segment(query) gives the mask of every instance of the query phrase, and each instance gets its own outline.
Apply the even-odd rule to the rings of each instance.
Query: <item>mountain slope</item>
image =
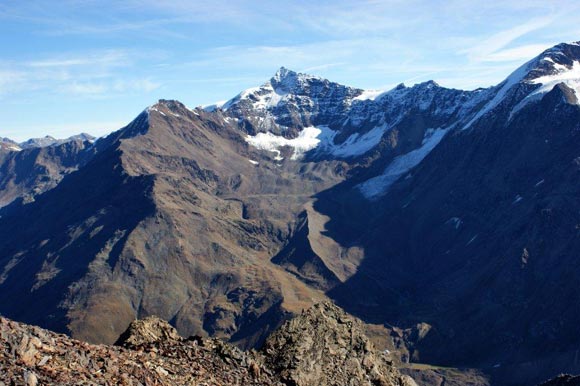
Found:
[[[25,201],[32,201],[38,195],[55,187],[65,175],[74,171],[90,160],[95,151],[90,142],[81,140],[72,140],[64,143],[48,147],[39,147],[15,150],[14,146],[6,153],[0,152],[0,207],[5,206],[19,198]]]
[[[293,227],[294,217],[313,193],[339,179],[331,162],[303,172],[300,180],[293,180],[300,165],[291,164],[281,170],[270,160],[252,152],[237,130],[219,115],[189,110],[177,102],[162,101],[145,112],[126,128],[99,142],[100,149],[92,160],[79,170],[66,176],[58,186],[27,205],[9,207],[4,210],[0,226],[3,235],[13,234],[0,239],[3,272],[0,284],[3,315],[70,333],[85,340],[112,342],[135,316],[156,314],[173,321],[183,334],[204,333],[227,337],[252,344],[284,317],[286,311],[297,311],[323,296],[268,261]],[[253,158],[260,159],[260,166],[248,161]],[[22,307],[23,302],[35,307]]]
[[[545,53],[524,67],[528,72],[509,88],[501,101],[482,113],[467,130],[452,132],[410,173],[393,183],[380,199],[374,202],[372,219],[364,224],[355,241],[365,248],[365,258],[356,275],[343,286],[330,292],[348,310],[373,321],[386,320],[398,325],[412,325],[418,322],[428,322],[433,328],[416,346],[415,359],[435,363],[486,367],[503,378],[516,373],[526,379],[511,367],[535,359],[534,370],[527,369],[527,383],[540,381],[545,372],[556,371],[549,358],[573,356],[580,337],[574,330],[580,315],[575,311],[580,304],[574,284],[580,278],[575,253],[579,248],[577,190],[580,110],[573,90],[565,82],[545,91],[533,81],[556,69],[548,58],[564,62],[563,55],[572,55],[568,62],[579,63],[580,49],[577,45],[561,45]],[[339,234],[349,218],[335,217],[329,227]],[[354,207],[341,212],[351,212],[360,207],[353,200],[340,203]],[[339,189],[323,193],[329,196],[352,194]],[[494,91],[499,95],[509,80]],[[542,96],[535,100],[537,91],[542,91]],[[365,303],[355,300],[365,296]]]

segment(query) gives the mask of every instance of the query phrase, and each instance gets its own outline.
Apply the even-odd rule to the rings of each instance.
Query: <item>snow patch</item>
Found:
[[[509,90],[517,84],[523,80],[528,73],[530,65],[536,59],[533,59],[523,65],[517,69],[511,74],[508,77],[503,83],[493,98],[463,127],[463,130],[468,129],[475,122],[480,118],[499,105],[504,99]]]
[[[251,145],[259,149],[278,153],[277,160],[281,160],[279,149],[284,146],[289,146],[294,148],[294,152],[291,159],[295,160],[299,159],[308,151],[316,148],[321,152],[334,155],[335,157],[344,158],[352,157],[361,155],[369,151],[379,143],[384,133],[388,127],[384,125],[380,125],[363,134],[355,133],[348,137],[347,140],[340,144],[334,144],[334,139],[338,132],[331,130],[327,126],[311,127],[307,127],[302,130],[297,138],[289,139],[270,133],[259,133],[255,136],[247,136],[246,141]]]
[[[577,104],[580,104],[580,62],[574,61],[571,69],[565,66],[557,63],[550,59],[553,68],[557,71],[555,74],[542,76],[531,80],[528,83],[542,85],[523,99],[512,111],[512,115],[521,109],[526,105],[534,101],[540,100],[543,96],[545,94],[549,92],[559,83],[563,83],[573,91],[577,100]],[[548,58],[544,58],[546,61]]]
[[[536,84],[541,84],[542,86],[531,94],[528,98],[537,94],[544,94],[552,90],[558,83],[564,83],[573,90],[578,100],[580,101],[580,62],[574,61],[571,68],[561,65],[554,64],[554,68],[559,71],[556,74],[544,76],[531,80],[531,83]]]
[[[314,127],[305,127],[299,134],[299,136],[293,139],[290,139],[270,133],[259,133],[255,136],[246,136],[245,140],[252,146],[260,150],[266,150],[272,152],[277,153],[276,160],[281,160],[284,158],[280,156],[280,148],[286,146],[292,147],[294,150],[291,160],[299,160],[304,154],[306,152],[317,147],[321,140],[317,138],[322,131],[318,128]]]
[[[271,107],[278,106],[278,105],[284,98],[287,94],[280,94],[275,90],[269,95],[269,99],[267,101],[267,107]]]
[[[244,91],[241,95],[241,99],[247,99],[251,94],[257,100],[252,102],[254,108],[259,109],[266,110],[278,106],[280,102],[285,99],[286,93],[280,93],[279,90],[275,90],[269,83],[259,88],[255,88]]]
[[[320,147],[320,151],[331,154],[337,157],[344,158],[352,157],[361,155],[367,152],[377,145],[388,128],[386,125],[380,125],[361,135],[358,133],[351,134],[342,144],[335,144],[334,139],[338,132],[332,130],[325,126],[319,126],[321,133],[319,137],[321,141]]]
[[[147,110],[148,113],[152,111],[158,112],[159,113],[164,116],[165,116],[167,115],[155,107],[149,107]]]
[[[235,97],[219,106],[222,109],[226,111],[233,105],[242,100],[249,100],[251,103],[253,108],[259,110],[266,110],[278,106],[280,102],[284,100],[288,94],[276,89],[275,90],[269,82],[259,87],[255,87],[244,90]]]
[[[385,93],[385,90],[363,90],[363,92],[358,96],[352,99],[355,100],[363,101],[366,100],[373,100],[373,101],[378,97]]]
[[[202,109],[207,112],[213,112],[221,108],[229,101],[226,100],[222,100],[224,101],[219,101],[212,104],[198,106]]]
[[[374,200],[385,194],[390,186],[398,180],[400,176],[404,174],[417,165],[429,154],[444,137],[448,130],[446,129],[432,129],[427,131],[423,140],[421,147],[407,153],[394,158],[381,175],[372,178],[356,186],[367,200]]]
[[[199,113],[195,110],[197,110],[197,108],[193,108],[185,107],[194,114],[198,116],[199,116]]]

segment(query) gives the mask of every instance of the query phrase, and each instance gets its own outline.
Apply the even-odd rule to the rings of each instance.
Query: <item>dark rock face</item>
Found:
[[[535,105],[523,108],[503,125],[491,121],[478,123],[478,129],[449,136],[429,156],[429,160],[416,169],[410,179],[399,181],[373,209],[376,216],[359,241],[366,246],[367,257],[356,274],[343,288],[336,288],[332,294],[349,310],[359,315],[374,315],[373,320],[392,320],[407,326],[423,321],[435,326],[433,330],[419,345],[422,359],[439,363],[484,362],[515,350],[520,360],[552,350],[572,350],[580,338],[572,332],[579,316],[574,310],[580,305],[576,292],[561,282],[575,282],[575,252],[580,247],[575,226],[579,219],[576,214],[580,209],[574,199],[580,192],[571,182],[578,171],[575,161],[580,138],[575,129],[580,121],[580,108],[568,103],[562,88],[556,87]],[[367,301],[364,305],[354,299],[364,296]],[[555,297],[560,300],[555,303],[549,299]],[[453,347],[451,353],[442,347]]]
[[[229,114],[241,120],[241,125],[248,133],[253,134],[264,131],[274,132],[289,137],[296,136],[302,128],[319,124],[328,124],[332,125],[341,123],[346,119],[350,103],[356,96],[361,94],[362,90],[345,86],[319,78],[297,73],[282,67],[270,81],[260,87],[244,91],[233,99],[227,102],[223,107]]]

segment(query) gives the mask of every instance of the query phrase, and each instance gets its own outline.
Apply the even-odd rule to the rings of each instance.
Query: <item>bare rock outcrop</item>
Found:
[[[129,335],[131,349],[117,346],[95,345],[80,341],[36,327],[23,324],[0,317],[0,386],[11,385],[24,385],[28,386],[45,385],[172,385],[277,385],[276,381],[253,360],[251,354],[238,351],[239,356],[229,355],[211,340],[183,339],[175,336],[165,323],[155,318],[134,322]]]
[[[371,342],[364,334],[362,323],[347,314],[337,306],[329,302],[324,302],[315,305],[298,316],[288,321],[268,338],[262,351],[265,357],[266,365],[279,375],[281,381],[286,385],[309,386],[346,385],[356,386],[369,385],[414,385],[413,379],[401,375],[389,360],[383,354],[376,351]]]
[[[161,341],[166,342],[178,342],[182,340],[176,329],[167,322],[154,316],[151,316],[141,320],[136,320],[131,323],[127,329],[119,338],[115,344],[121,346],[128,348],[133,348],[140,345],[156,343]]]

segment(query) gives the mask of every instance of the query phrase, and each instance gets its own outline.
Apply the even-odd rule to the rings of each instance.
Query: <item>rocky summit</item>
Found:
[[[304,386],[349,385],[356,386],[361,385],[397,385],[414,386],[414,382],[410,377],[402,376],[393,368],[393,364],[385,352],[378,352],[364,332],[361,321],[354,319],[332,303],[327,302],[317,304],[287,322],[269,337],[261,351],[264,355],[266,364],[278,373],[283,382],[290,385]]]
[[[119,339],[116,346],[92,345],[35,327],[0,318],[0,383],[5,384],[21,384],[29,386],[52,384],[68,385],[79,384],[160,385],[360,385],[415,386],[411,377],[401,375],[395,367],[379,353],[362,333],[361,323],[328,302],[315,306],[287,323],[270,338],[262,350],[245,352],[218,339],[195,337],[184,339],[166,322],[154,317],[134,321]]]
[[[103,138],[75,137],[62,143],[49,138],[21,145],[3,138],[0,153],[0,313],[9,319],[35,325],[94,344],[113,344],[134,320],[154,315],[170,322],[180,335],[219,338],[243,349],[268,347],[266,358],[278,358],[266,366],[288,382],[302,384],[329,376],[381,382],[385,367],[372,362],[381,358],[368,352],[355,324],[350,347],[324,329],[317,332],[326,344],[304,338],[292,343],[271,332],[316,303],[331,301],[362,321],[365,331],[411,374],[424,368],[430,370],[416,379],[451,384],[447,375],[460,368],[480,385],[480,373],[489,383],[503,385],[537,384],[562,373],[579,373],[580,267],[576,261],[580,246],[580,154],[580,43],[561,43],[540,53],[495,86],[473,90],[450,89],[431,81],[379,91],[364,90],[282,68],[260,85],[243,91],[226,102],[194,109],[174,100],[161,100],[143,110],[131,123]],[[315,327],[318,316],[341,313],[322,305],[305,313],[304,325]],[[147,324],[133,327],[144,337],[172,340],[168,330],[156,336]],[[346,359],[336,368],[320,350]],[[301,327],[294,322],[282,328],[297,334]],[[350,325],[337,322],[336,328],[350,331]],[[282,345],[298,356],[287,357]]]

